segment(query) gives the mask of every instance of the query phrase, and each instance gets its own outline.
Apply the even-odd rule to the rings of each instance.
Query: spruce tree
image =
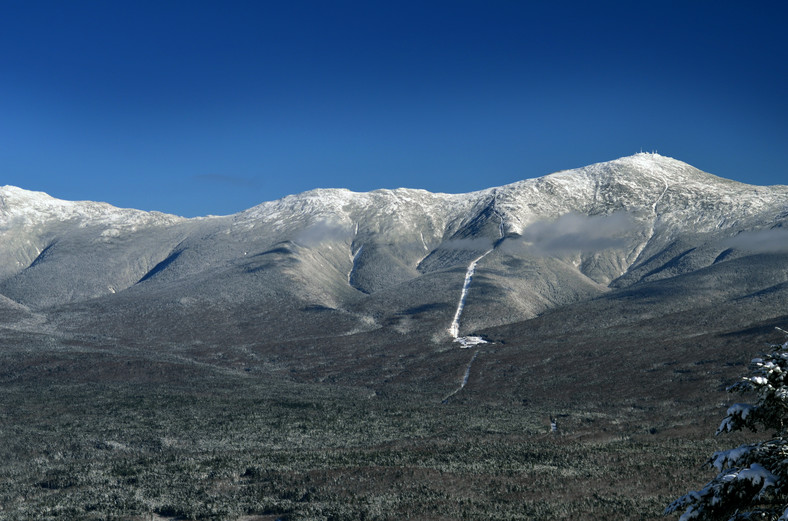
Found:
[[[691,492],[676,500],[667,507],[665,514],[683,512],[678,521],[703,520],[741,521],[745,520],[788,521],[788,409],[788,340],[784,344],[772,346],[772,351],[751,361],[751,373],[728,388],[729,392],[755,393],[756,399],[754,404],[738,403],[730,407],[716,434],[748,429],[755,432],[760,428],[774,433],[772,438],[761,442],[742,445],[733,449],[714,453],[707,464],[717,470],[718,475],[700,490]]]

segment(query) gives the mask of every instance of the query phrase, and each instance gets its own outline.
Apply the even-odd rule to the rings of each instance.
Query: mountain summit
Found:
[[[488,328],[521,323],[566,310],[594,310],[596,328],[629,320],[614,303],[629,298],[633,318],[639,305],[649,301],[652,316],[707,306],[739,306],[741,321],[775,315],[763,306],[784,302],[788,283],[788,233],[788,186],[758,187],[719,178],[670,157],[641,154],[466,194],[446,194],[407,189],[355,193],[339,189],[319,189],[265,203],[234,215],[187,219],[159,213],[115,208],[104,203],[59,201],[44,194],[7,186],[0,189],[0,303],[8,327],[29,330],[42,323],[56,337],[90,334],[111,344],[144,342],[148,345],[259,345],[303,339],[374,338],[452,346],[472,346]]]

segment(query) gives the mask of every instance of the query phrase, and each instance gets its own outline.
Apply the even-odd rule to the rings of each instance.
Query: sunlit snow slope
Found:
[[[489,327],[526,320],[546,312],[618,292],[650,288],[656,299],[681,307],[697,298],[731,300],[764,291],[781,292],[788,281],[788,186],[753,187],[713,176],[679,161],[655,154],[636,155],[468,194],[435,194],[420,190],[403,189],[356,193],[339,189],[320,189],[265,203],[235,215],[191,219],[112,207],[104,203],[62,201],[14,187],[0,187],[0,308],[47,315],[54,328],[112,333],[114,339],[143,338],[172,341],[190,339],[253,342],[261,338],[315,338],[380,330],[397,335],[414,334],[439,343]],[[759,273],[745,272],[751,259],[758,259]],[[473,263],[472,281],[466,277]]]

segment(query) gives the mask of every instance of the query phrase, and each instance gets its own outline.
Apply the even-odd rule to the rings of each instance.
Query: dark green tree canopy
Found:
[[[788,340],[784,344],[773,346],[771,352],[752,360],[750,374],[728,388],[729,392],[755,393],[755,403],[737,403],[728,408],[727,414],[717,430],[717,434],[747,429],[757,433],[758,428],[774,432],[772,438],[758,443],[742,445],[733,449],[714,453],[708,462],[719,474],[699,491],[693,491],[677,499],[667,507],[665,514],[683,512],[678,521],[703,520],[743,521],[748,520],[775,521],[788,521],[788,439],[785,434],[788,429]]]

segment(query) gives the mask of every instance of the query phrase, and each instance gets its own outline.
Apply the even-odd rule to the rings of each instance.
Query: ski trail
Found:
[[[461,390],[466,386],[469,379],[471,368],[479,353],[479,350],[474,352],[474,353],[467,366],[459,389]]]
[[[455,390],[446,396],[442,401],[442,403],[446,403],[449,399],[461,391],[467,384],[469,379],[472,366],[479,354],[479,350],[476,350],[467,365],[462,379],[459,387]]]
[[[494,250],[495,245],[480,256],[472,261],[466,270],[466,274],[461,294],[453,320],[448,330],[455,342],[459,342],[462,348],[466,348],[483,343],[488,343],[480,337],[476,336],[459,337],[459,329],[460,319],[466,302],[467,296],[478,262]],[[503,239],[505,234],[504,229],[504,220],[502,215],[498,212],[494,211],[495,215],[499,217],[499,239]]]
[[[459,323],[466,300],[469,288],[478,262],[491,252],[494,250],[490,249],[480,256],[471,262],[467,270],[459,302],[452,322],[448,330],[451,336],[457,341],[459,338]]]

